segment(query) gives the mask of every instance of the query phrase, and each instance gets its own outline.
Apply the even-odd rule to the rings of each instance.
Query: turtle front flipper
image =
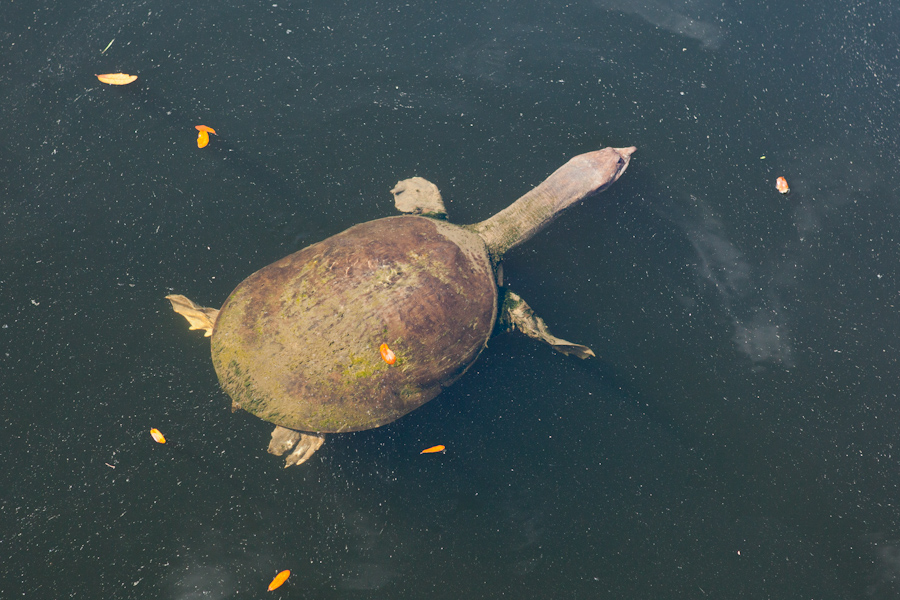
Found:
[[[169,295],[165,297],[171,302],[173,310],[184,317],[189,322],[190,330],[205,330],[205,337],[211,337],[215,323],[219,313],[218,309],[203,307],[197,305],[189,299],[182,295]]]
[[[398,211],[408,214],[416,214],[433,218],[446,219],[447,213],[440,192],[436,185],[421,177],[414,177],[398,182],[391,191],[394,196],[395,206]]]
[[[528,304],[518,295],[506,289],[500,316],[501,322],[508,330],[517,330],[530,337],[550,344],[553,349],[564,354],[571,355],[584,359],[595,356],[594,352],[586,346],[572,343],[554,336],[550,333],[545,323],[540,317],[536,316]]]
[[[272,438],[268,448],[269,453],[279,457],[293,448],[293,452],[286,457],[285,468],[297,464],[301,464],[307,461],[324,443],[324,435],[297,431],[282,427],[277,425],[271,434]]]

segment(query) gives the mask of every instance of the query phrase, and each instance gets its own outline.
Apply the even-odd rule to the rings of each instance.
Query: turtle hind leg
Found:
[[[502,324],[506,326],[508,330],[517,330],[529,337],[548,343],[555,350],[567,355],[573,355],[583,359],[595,356],[594,352],[586,346],[572,343],[554,336],[550,333],[544,321],[536,315],[527,303],[518,295],[506,289],[501,315]]]
[[[280,456],[293,449],[291,453],[286,457],[285,468],[306,462],[324,443],[324,435],[320,434],[301,432],[282,427],[277,425],[271,434],[272,438],[267,451],[272,455]]]
[[[175,312],[182,315],[188,322],[190,326],[189,330],[205,330],[205,337],[211,337],[219,311],[218,309],[203,307],[197,305],[189,299],[182,295],[169,295],[165,297],[170,301]]]

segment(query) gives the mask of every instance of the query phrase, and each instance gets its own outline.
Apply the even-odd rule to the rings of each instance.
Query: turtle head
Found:
[[[554,172],[541,184],[489,219],[470,227],[482,237],[493,256],[500,257],[509,250],[525,242],[552,222],[562,211],[589,196],[603,191],[618,179],[627,167],[635,147],[622,148],[606,148],[576,156]]]

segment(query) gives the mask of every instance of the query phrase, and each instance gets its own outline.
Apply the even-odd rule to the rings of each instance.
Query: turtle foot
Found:
[[[567,355],[573,355],[583,359],[595,356],[594,352],[586,346],[572,343],[554,336],[550,333],[545,323],[540,317],[536,316],[528,304],[519,296],[507,289],[505,301],[503,305],[501,318],[510,330],[517,330],[532,338],[549,343],[554,350]]]
[[[401,213],[418,214],[426,216],[442,218],[446,217],[446,210],[439,191],[436,185],[419,176],[399,181],[391,191],[395,199],[395,206]]]
[[[182,295],[167,295],[166,298],[171,302],[173,310],[184,317],[189,322],[190,330],[205,330],[205,337],[211,337],[216,320],[219,313],[218,309],[203,307],[197,305],[189,299]]]
[[[311,433],[300,432],[279,426],[271,433],[272,437],[267,451],[272,455],[280,456],[293,449],[291,453],[286,457],[285,468],[306,462],[324,443],[324,435]]]
[[[301,464],[307,461],[324,443],[324,435],[308,433],[301,433],[301,436],[294,450],[286,459],[285,464],[285,468],[295,465]]]
[[[280,456],[292,449],[300,439],[301,433],[297,431],[286,428],[280,426],[276,426],[271,435],[272,438],[268,447],[267,452],[276,456]]]

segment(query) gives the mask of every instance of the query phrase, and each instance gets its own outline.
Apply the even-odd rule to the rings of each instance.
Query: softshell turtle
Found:
[[[595,355],[588,348],[553,337],[521,298],[509,291],[497,292],[502,282],[501,258],[508,251],[528,240],[568,207],[614,183],[627,167],[634,148],[605,148],[575,157],[550,175],[544,182],[486,221],[464,227],[448,223],[437,187],[420,177],[402,181],[392,190],[397,208],[409,214],[362,223],[290,255],[250,275],[230,295],[220,310],[198,306],[183,296],[167,296],[178,313],[211,338],[212,359],[220,384],[233,400],[233,409],[242,409],[276,425],[268,451],[279,456],[292,449],[285,466],[304,462],[323,444],[323,434],[364,430],[387,424],[431,400],[466,371],[477,358],[498,324],[550,343],[555,350],[585,358]]]

